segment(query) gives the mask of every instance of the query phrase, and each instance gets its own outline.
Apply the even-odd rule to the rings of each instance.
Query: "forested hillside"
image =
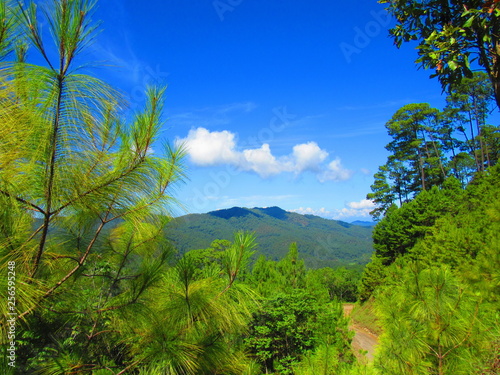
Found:
[[[368,262],[373,251],[371,235],[371,227],[363,227],[339,221],[329,220],[311,215],[303,215],[285,211],[277,207],[248,209],[244,208],[234,207],[202,214],[192,214],[177,218],[168,224],[165,231],[165,235],[182,254],[191,249],[206,248],[214,239],[223,239],[230,240],[233,236],[235,230],[251,231],[255,233],[259,245],[256,253],[265,255],[271,259],[276,260],[282,259],[288,251],[289,246],[292,242],[296,243],[308,267],[318,268],[328,266],[364,265]]]
[[[361,281],[359,295],[360,300],[374,299],[379,312],[383,329],[382,343],[375,364],[383,373],[494,374],[500,371],[498,316],[500,289],[500,255],[499,250],[500,210],[500,168],[496,166],[475,176],[466,189],[462,189],[459,182],[452,177],[441,186],[420,193],[411,201],[390,209],[374,230],[375,254],[365,270]]]

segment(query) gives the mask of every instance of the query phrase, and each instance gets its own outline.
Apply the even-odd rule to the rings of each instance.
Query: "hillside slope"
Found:
[[[233,207],[233,208],[215,211],[204,214],[191,214],[174,219],[166,229],[166,235],[181,253],[194,249],[207,248],[214,239],[224,239],[231,240],[235,231],[241,230],[254,231],[259,245],[257,251],[274,260],[281,259],[287,253],[290,243],[297,242],[299,251],[309,267],[319,268],[320,267],[367,263],[373,250],[371,236],[372,228],[349,224],[341,221],[330,220],[311,215],[303,215],[285,211],[278,207],[260,208],[250,208]]]

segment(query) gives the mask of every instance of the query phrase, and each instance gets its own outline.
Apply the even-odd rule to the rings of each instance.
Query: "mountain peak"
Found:
[[[224,219],[229,219],[234,217],[239,218],[251,215],[255,216],[259,216],[251,210],[247,208],[237,207],[231,207],[233,208],[226,209],[222,209],[214,211],[208,212],[208,216],[209,215],[217,217]]]
[[[254,208],[254,209],[274,218],[281,220],[285,220],[289,217],[287,216],[288,212],[276,206],[272,206],[274,207]]]
[[[269,216],[276,219],[283,220],[288,220],[288,212],[276,206],[272,207],[255,207],[251,209],[242,207],[234,207],[226,209],[221,209],[214,211],[208,212],[208,216],[209,215],[225,219],[240,218],[250,216],[260,217],[264,215]]]

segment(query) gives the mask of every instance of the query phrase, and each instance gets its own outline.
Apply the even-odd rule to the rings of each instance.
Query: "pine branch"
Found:
[[[140,159],[140,162],[129,169],[121,173],[120,175],[113,178],[90,189],[85,192],[80,194],[76,197],[69,201],[63,204],[58,208],[50,214],[56,215],[65,209],[74,204],[85,197],[110,185],[126,177],[137,169],[145,161]]]
[[[133,362],[129,365],[123,369],[123,370],[116,374],[114,375],[121,375],[125,374],[131,369],[136,366],[140,364],[141,360],[136,360],[138,361]]]
[[[475,307],[475,310],[471,325],[467,333],[463,339],[458,343],[451,348],[444,354],[442,355],[443,359],[451,352],[460,346],[472,335],[472,331],[474,326],[474,321],[475,323],[478,313],[479,307],[479,303],[477,303]]]
[[[12,198],[21,203],[25,205],[30,207],[31,210],[38,212],[42,214],[45,214],[45,211],[40,207],[35,204],[28,201],[20,197],[15,196],[6,191],[0,189],[0,194],[2,194],[7,197]]]
[[[51,218],[52,198],[55,173],[56,155],[58,136],[60,125],[60,121],[64,84],[64,76],[59,75],[57,81],[57,102],[54,110],[55,116],[53,124],[50,143],[51,155],[48,166],[48,180],[45,188],[46,208],[46,212],[44,216],[44,222],[38,250],[34,259],[33,269],[30,276],[34,278],[37,272],[45,246]]]
[[[99,235],[103,228],[106,223],[105,221],[101,221],[101,223],[97,229],[94,236],[87,247],[86,251],[79,260],[77,265],[71,270],[59,281],[52,287],[41,296],[40,300],[46,299],[72,276],[82,267],[91,251]],[[27,310],[17,317],[21,319],[33,311],[34,307],[32,307]]]

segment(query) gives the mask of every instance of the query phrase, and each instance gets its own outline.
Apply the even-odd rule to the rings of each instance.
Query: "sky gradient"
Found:
[[[417,56],[414,46],[408,45],[398,50],[388,36],[388,29],[392,23],[380,4],[373,1],[343,2],[294,0],[290,1],[248,0],[152,0],[145,2],[130,0],[108,0],[99,2],[94,18],[103,21],[102,30],[90,50],[90,57],[102,63],[96,73],[128,96],[132,110],[140,108],[147,84],[168,84],[164,127],[161,140],[184,145],[190,150],[186,163],[188,180],[174,192],[181,205],[174,210],[174,214],[197,213],[235,206],[252,207],[279,206],[283,209],[347,221],[370,220],[371,203],[365,199],[377,168],[386,162],[387,153],[384,147],[389,141],[384,125],[401,106],[411,103],[426,102],[441,109],[444,103],[439,82],[428,78],[431,72],[417,69],[414,61]]]

